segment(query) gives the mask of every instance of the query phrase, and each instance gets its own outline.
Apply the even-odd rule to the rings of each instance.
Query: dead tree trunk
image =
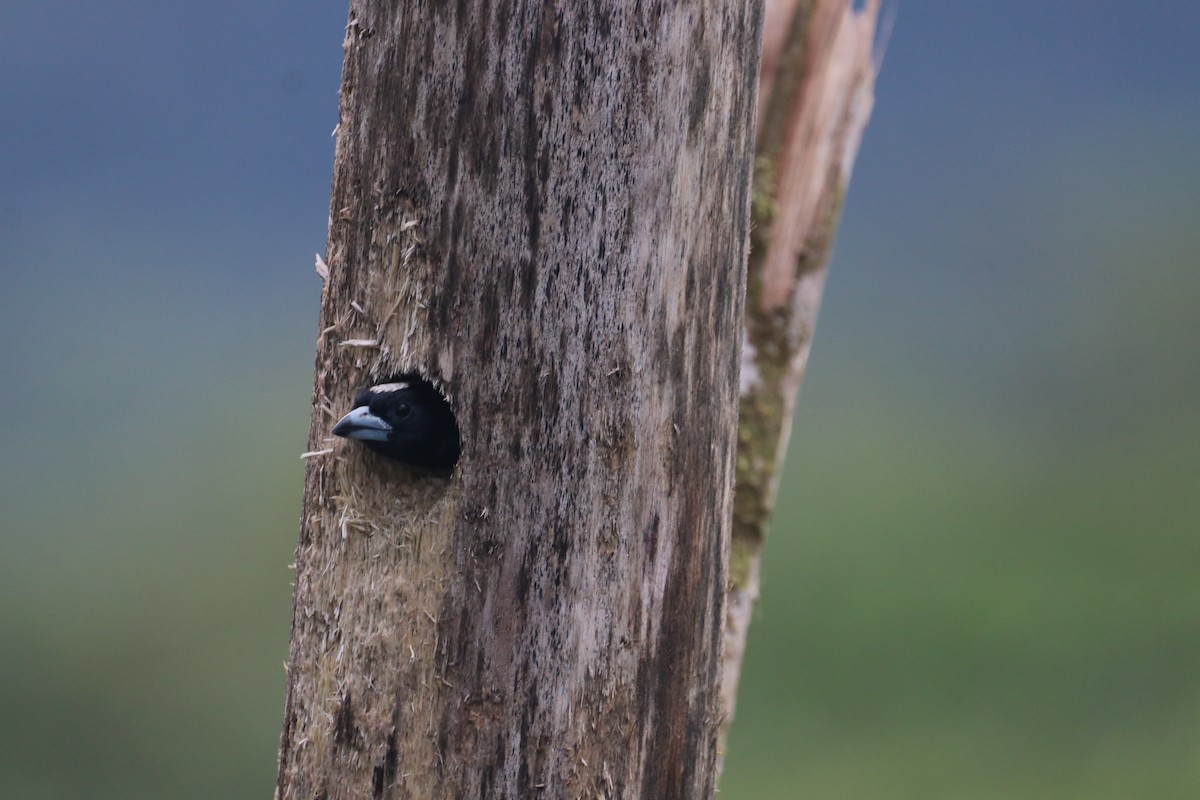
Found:
[[[704,798],[714,793],[724,623],[761,9],[757,3],[703,0],[684,7],[645,2],[392,3],[352,1],[345,56],[305,497],[298,551],[293,628],[277,796],[283,798]],[[452,399],[462,433],[463,457],[451,479],[402,467],[327,434],[360,386],[414,370],[435,380]]]
[[[792,416],[811,345],[837,223],[855,155],[873,103],[879,0],[870,0],[857,12],[844,0],[767,0],[760,83],[751,252],[748,264],[745,343],[743,353],[735,501],[722,685],[723,736],[732,717],[738,680],[753,608],[758,595],[762,548],[789,439]]]

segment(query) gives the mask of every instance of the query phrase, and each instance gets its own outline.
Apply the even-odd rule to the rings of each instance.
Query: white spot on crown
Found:
[[[393,383],[381,384],[370,387],[369,391],[372,393],[385,393],[402,390],[409,388],[410,384],[406,382],[395,382]]]

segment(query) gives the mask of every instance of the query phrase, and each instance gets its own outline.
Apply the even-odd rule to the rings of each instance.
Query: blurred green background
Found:
[[[1200,798],[1200,83],[1200,7],[1185,2],[975,4],[901,3],[845,213],[775,520],[721,796],[729,798]],[[323,250],[345,5],[310,2],[51,2],[0,7],[0,520],[0,796],[16,798],[266,798],[272,791],[290,616],[290,562],[296,539],[319,289],[312,254]]]

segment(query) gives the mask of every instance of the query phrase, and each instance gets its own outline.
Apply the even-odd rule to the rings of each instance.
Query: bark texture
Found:
[[[856,12],[846,0],[768,0],[760,76],[752,241],[748,269],[745,336],[741,372],[741,392],[735,502],[722,683],[722,707],[726,728],[733,715],[738,681],[753,608],[758,595],[762,547],[789,438],[792,417],[811,344],[839,213],[857,149],[871,110],[878,52],[875,48],[879,1],[870,0]]]
[[[705,0],[681,7],[649,2],[354,2],[348,24],[317,362],[277,796],[281,798],[703,798],[714,793],[743,310],[761,10],[757,3]],[[463,458],[450,480],[417,473],[327,434],[360,386],[411,370],[435,380],[453,401],[463,438]]]

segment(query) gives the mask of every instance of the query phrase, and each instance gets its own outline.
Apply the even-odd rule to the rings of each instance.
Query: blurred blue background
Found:
[[[731,798],[1194,798],[1200,795],[1200,88],[1200,6],[1182,2],[1011,4],[901,3],[877,89],[877,106],[856,166],[782,488],[721,796]],[[268,798],[273,786],[290,616],[290,563],[297,532],[319,289],[311,263],[324,242],[345,6],[319,2],[51,2],[0,7],[0,519],[0,796],[18,798]]]

